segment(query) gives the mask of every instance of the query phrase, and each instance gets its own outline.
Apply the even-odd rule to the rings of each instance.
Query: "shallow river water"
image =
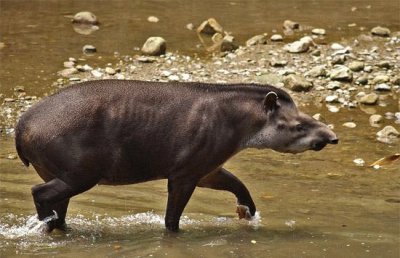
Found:
[[[275,153],[269,150],[249,150],[242,152],[226,163],[225,167],[241,179],[248,187],[259,211],[253,221],[238,220],[235,213],[236,201],[230,193],[197,188],[185,210],[181,222],[181,232],[177,234],[166,233],[163,222],[167,195],[166,180],[126,186],[98,186],[72,199],[66,218],[70,228],[67,232],[40,233],[41,225],[36,219],[30,188],[41,181],[32,168],[25,168],[18,159],[9,159],[15,152],[13,138],[9,136],[0,136],[0,257],[13,257],[18,255],[54,257],[75,257],[82,255],[93,257],[400,257],[400,176],[398,162],[376,169],[367,166],[377,159],[400,152],[400,143],[386,144],[378,142],[375,138],[376,129],[368,125],[368,110],[353,109],[330,114],[325,107],[306,106],[301,108],[309,114],[321,113],[333,125],[340,139],[340,145],[328,147],[321,151],[292,155]],[[112,59],[114,51],[130,55],[150,35],[160,35],[167,38],[170,50],[193,54],[201,51],[197,47],[198,42],[192,31],[185,29],[187,23],[197,24],[208,17],[215,17],[242,42],[251,36],[276,29],[280,31],[283,20],[291,19],[307,25],[331,29],[328,40],[341,39],[360,32],[360,27],[370,28],[377,25],[384,25],[396,30],[400,25],[398,14],[400,9],[398,1],[266,1],[139,1],[118,0],[114,1],[23,1],[0,0],[0,39],[5,45],[0,51],[0,94],[11,95],[15,86],[23,85],[29,94],[41,96],[54,90],[50,84],[58,78],[56,72],[62,69],[62,63],[70,56],[78,56],[84,44],[94,44],[100,53],[91,62],[105,63]],[[75,33],[66,15],[87,9],[95,13],[102,23],[100,30],[86,36]],[[396,101],[390,99],[385,107],[375,107],[380,114],[399,111]],[[358,125],[353,129],[342,127],[343,123],[351,120]],[[157,16],[161,22],[153,24],[146,21],[149,15]],[[358,166],[352,161],[358,157],[366,161],[365,166]],[[357,27],[347,27],[352,23],[356,23]]]

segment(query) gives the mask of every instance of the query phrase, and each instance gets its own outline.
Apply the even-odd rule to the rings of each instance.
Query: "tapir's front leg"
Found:
[[[209,188],[217,190],[225,190],[233,193],[237,197],[238,201],[238,207],[237,211],[239,215],[239,218],[244,218],[249,219],[255,215],[256,208],[251,196],[248,190],[244,184],[235,176],[224,168],[219,168],[219,169],[209,174],[204,177],[198,182],[197,186]]]
[[[168,179],[168,200],[166,213],[165,220],[165,225],[168,230],[175,232],[179,231],[179,221],[182,213],[194,190],[196,186],[196,181],[187,180],[179,179]]]

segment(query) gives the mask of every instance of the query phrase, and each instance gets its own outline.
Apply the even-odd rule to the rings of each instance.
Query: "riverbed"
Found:
[[[399,162],[370,167],[374,161],[400,152],[398,138],[386,143],[378,140],[375,134],[389,124],[398,130],[399,89],[395,82],[399,66],[399,43],[390,39],[371,37],[369,31],[379,25],[389,28],[393,35],[400,30],[398,1],[282,1],[276,2],[212,1],[101,1],[16,1],[0,0],[0,65],[0,90],[2,105],[0,148],[0,257],[31,256],[36,255],[70,257],[85,255],[98,257],[398,257],[400,252],[400,186]],[[58,73],[64,69],[63,63],[72,57],[81,65],[87,64],[102,73],[101,78],[114,78],[120,75],[127,79],[160,80],[183,79],[189,76],[189,81],[228,82],[265,82],[266,75],[273,73],[283,76],[289,69],[299,74],[321,63],[328,66],[334,51],[330,47],[333,42],[352,47],[346,65],[352,60],[351,53],[357,58],[367,56],[364,62],[375,70],[365,75],[373,78],[375,72],[389,76],[390,91],[378,92],[379,100],[375,105],[358,104],[356,94],[373,92],[375,84],[359,85],[355,80],[365,72],[355,72],[353,82],[340,82],[342,89],[348,91],[349,98],[335,89],[317,88],[330,82],[330,78],[315,78],[310,92],[290,92],[304,112],[320,117],[333,127],[340,140],[340,145],[330,146],[319,152],[310,152],[294,155],[276,153],[270,150],[245,150],[226,163],[225,167],[241,179],[249,189],[257,206],[257,216],[251,221],[239,220],[235,212],[237,200],[229,193],[197,188],[185,210],[181,222],[181,233],[170,234],[163,228],[167,193],[166,180],[126,186],[98,186],[72,199],[67,214],[68,232],[41,233],[42,225],[37,221],[30,188],[41,181],[33,169],[24,167],[16,155],[13,137],[13,125],[19,114],[39,99],[71,83],[97,78],[89,71],[63,77]],[[231,32],[242,47],[252,35],[282,33],[282,22],[288,18],[299,22],[305,29],[283,37],[283,42],[245,48],[226,54],[208,53],[200,43],[195,31],[185,28],[191,23],[196,26],[209,17],[215,17],[225,29]],[[283,49],[284,45],[310,33],[312,27],[325,28],[327,35],[314,38],[322,54],[319,60],[308,54],[288,54]],[[78,34],[73,29],[70,16],[85,9],[94,12],[100,20],[99,30],[87,35]],[[139,49],[149,36],[163,36],[168,42],[167,56],[143,60]],[[97,47],[96,55],[86,55],[81,52],[86,43]],[[271,57],[289,61],[287,65],[274,67],[268,63]],[[372,126],[368,120],[373,113],[384,116],[378,125]],[[335,94],[344,101],[326,103],[326,97]],[[118,72],[114,75],[106,74],[104,67],[112,67]],[[159,23],[147,22],[148,16],[157,16]],[[389,63],[388,67],[376,67],[383,60]],[[357,126],[345,126],[350,121]]]

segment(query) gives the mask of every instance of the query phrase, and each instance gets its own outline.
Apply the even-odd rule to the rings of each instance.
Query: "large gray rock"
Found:
[[[152,37],[148,38],[141,49],[141,52],[146,55],[155,56],[165,54],[166,50],[166,41],[161,37]]]
[[[76,13],[73,18],[72,22],[74,23],[85,24],[90,24],[95,25],[99,23],[97,17],[92,13],[87,11],[83,11],[83,12]]]
[[[287,76],[286,76],[284,80],[285,87],[291,90],[296,92],[309,91],[313,86],[312,82],[307,81],[305,78],[299,75],[292,74]]]
[[[223,27],[217,22],[215,18],[209,18],[209,19],[201,23],[201,25],[197,28],[197,32],[200,33],[209,35],[213,35],[218,32],[219,33],[223,33]]]
[[[353,76],[351,70],[347,67],[343,65],[336,65],[330,72],[330,78],[331,80],[346,81],[352,81]]]
[[[371,30],[371,34],[377,36],[385,37],[389,37],[391,32],[388,28],[379,26],[376,27],[375,27]]]

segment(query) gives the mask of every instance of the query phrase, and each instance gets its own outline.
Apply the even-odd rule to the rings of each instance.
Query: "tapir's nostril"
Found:
[[[330,140],[330,144],[338,144],[339,140],[340,139],[334,138],[336,139]]]

